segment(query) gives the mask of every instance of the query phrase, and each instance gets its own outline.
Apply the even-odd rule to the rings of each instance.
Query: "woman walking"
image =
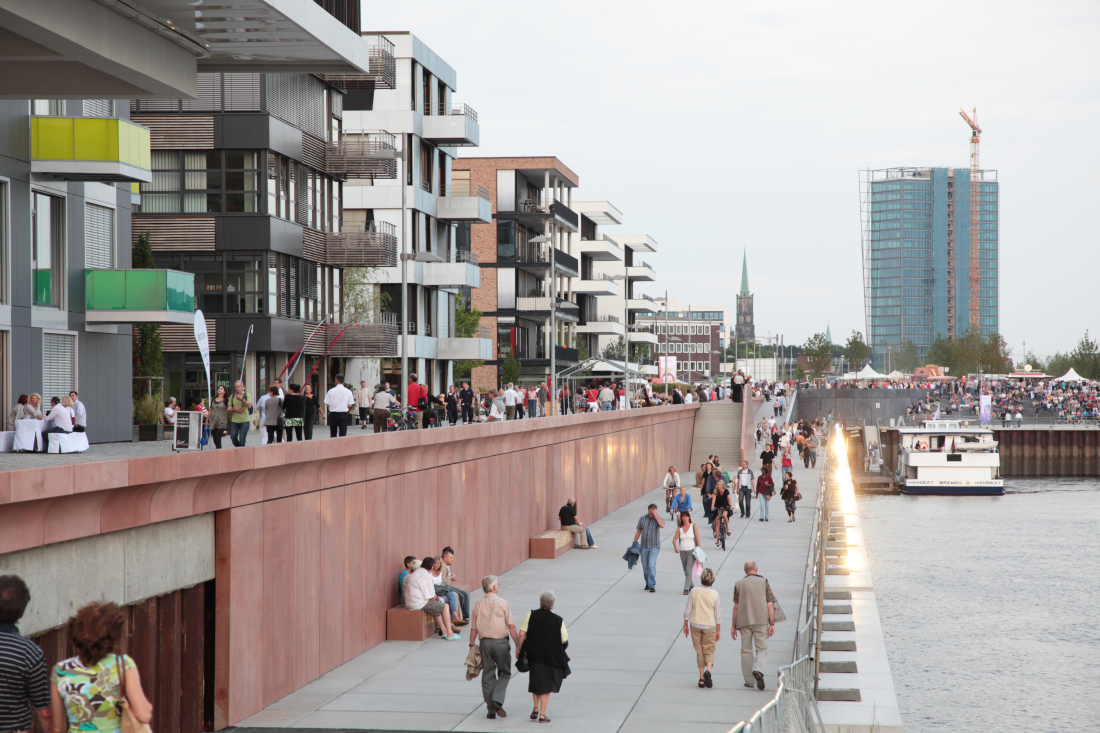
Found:
[[[125,626],[123,613],[115,603],[92,603],[83,607],[64,625],[65,633],[78,655],[55,664],[50,679],[53,733],[80,733],[118,731],[121,726],[122,704],[126,706],[139,723],[148,724],[152,718],[152,706],[144,694],[135,662],[128,655],[117,655],[116,650]]]
[[[788,522],[795,522],[796,503],[801,497],[799,492],[797,483],[792,477],[788,477],[785,481],[781,493],[781,497],[784,501],[784,505],[789,516]]]
[[[775,494],[774,483],[769,472],[765,472],[757,479],[756,492],[760,504],[759,517],[759,521],[764,522],[769,521],[769,500]]]
[[[209,408],[208,419],[212,438],[216,449],[222,449],[221,440],[228,428],[228,417],[227,413],[228,393],[225,385],[218,385],[214,398]]]
[[[305,440],[312,440],[314,425],[325,417],[323,409],[320,405],[318,398],[313,392],[312,384],[308,383],[304,386],[302,395],[305,402],[305,406],[304,423],[303,427]]]
[[[300,393],[301,389],[299,385],[291,383],[288,387],[288,393],[284,400],[284,416],[283,425],[287,442],[292,442],[296,434],[298,441],[303,441],[303,433],[304,417],[306,409],[306,400]]]
[[[720,635],[720,602],[718,592],[711,587],[715,579],[715,572],[710,568],[705,568],[701,576],[702,587],[693,589],[689,595],[684,614],[684,635],[691,637],[697,656],[697,662],[699,669],[698,687],[711,688],[713,683],[711,672],[714,662],[715,647]]]
[[[267,444],[273,444],[277,442],[282,442],[282,434],[281,421],[283,400],[280,396],[279,387],[272,385],[268,389],[268,396],[263,409],[263,424],[266,429],[267,437]]]
[[[556,595],[550,590],[540,594],[540,609],[529,612],[522,622],[518,638],[517,659],[521,653],[525,653],[529,664],[529,691],[533,697],[534,708],[530,717],[541,723],[551,722],[546,714],[550,693],[559,693],[563,679],[571,673],[568,666],[569,659],[565,652],[568,645],[568,634],[562,618],[552,612]]]
[[[683,566],[685,577],[683,595],[688,595],[693,586],[694,552],[695,548],[699,546],[699,538],[697,525],[692,522],[690,513],[686,511],[680,511],[677,529],[673,537],[673,550],[678,552]]]

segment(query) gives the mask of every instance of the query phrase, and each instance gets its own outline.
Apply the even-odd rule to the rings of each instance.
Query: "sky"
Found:
[[[658,253],[644,257],[657,271],[657,281],[635,288],[697,306],[735,304],[743,251],[747,253],[759,336],[782,334],[787,344],[800,344],[829,325],[835,342],[864,327],[858,171],[895,166],[969,166],[969,129],[957,110],[976,108],[982,133],[981,167],[997,170],[1000,183],[1000,330],[1018,357],[1024,346],[1040,355],[1072,349],[1086,329],[1100,333],[1096,281],[1100,268],[1100,228],[1096,221],[1100,182],[1100,3],[1092,2],[682,2],[559,0],[554,2],[402,0],[388,3],[363,2],[363,30],[410,30],[457,71],[457,99],[478,111],[482,146],[459,154],[494,156],[555,155],[580,176],[579,200],[608,200],[625,214],[621,232],[646,232],[658,242]]]

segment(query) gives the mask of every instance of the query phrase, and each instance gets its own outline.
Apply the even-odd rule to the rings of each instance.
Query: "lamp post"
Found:
[[[550,313],[550,380],[550,394],[557,410],[556,385],[556,333],[555,324],[556,298],[555,249],[551,238],[545,234],[528,239],[529,243],[549,243],[550,264],[549,275],[549,285],[546,291],[549,297]]]
[[[624,379],[627,386],[626,391],[627,395],[626,404],[626,409],[631,409],[630,389],[629,380],[629,347],[630,343],[629,334],[629,284],[626,275],[615,275],[609,277],[608,280],[617,282],[622,280],[624,287]],[[666,315],[667,313],[667,291],[666,293]]]

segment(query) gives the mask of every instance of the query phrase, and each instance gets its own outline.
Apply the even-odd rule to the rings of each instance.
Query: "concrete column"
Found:
[[[543,195],[544,199],[548,199],[545,202],[548,207],[549,203],[549,198],[551,198],[551,178],[549,169],[544,170],[544,180]]]

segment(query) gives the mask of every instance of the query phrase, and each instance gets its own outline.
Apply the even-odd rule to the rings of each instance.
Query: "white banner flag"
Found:
[[[208,386],[208,406],[212,398],[211,393],[210,350],[207,328],[204,316],[201,310],[196,310],[195,315],[194,330],[194,334],[204,365]]]

